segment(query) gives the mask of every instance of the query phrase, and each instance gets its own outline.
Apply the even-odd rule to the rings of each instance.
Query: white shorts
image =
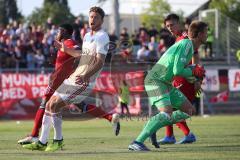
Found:
[[[70,104],[72,103],[76,104],[81,102],[86,98],[87,98],[90,93],[91,93],[93,89],[93,85],[78,85],[72,82],[68,79],[65,79],[63,83],[58,88],[54,93],[53,95],[59,96],[66,104]]]

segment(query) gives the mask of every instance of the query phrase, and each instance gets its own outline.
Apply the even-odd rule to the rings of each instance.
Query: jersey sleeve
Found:
[[[186,67],[191,59],[192,57],[192,53],[193,51],[191,41],[187,40],[189,41],[181,41],[180,45],[179,46],[174,60],[173,73],[175,76],[179,76],[188,77],[192,76],[192,70],[188,67]]]
[[[96,48],[96,51],[97,53],[107,55],[107,54],[109,47],[109,36],[106,34],[104,34],[100,36],[97,40],[96,46],[97,44]]]
[[[79,49],[80,47],[72,40],[67,40],[69,41],[65,41],[65,43],[66,47],[70,48]]]

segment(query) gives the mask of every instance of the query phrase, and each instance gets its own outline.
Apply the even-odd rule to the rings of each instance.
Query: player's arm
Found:
[[[67,47],[63,49],[60,51],[62,51],[74,57],[80,57],[82,53],[83,52],[79,49],[75,48],[68,48],[69,47],[63,46],[65,47]]]
[[[97,54],[95,58],[94,56],[94,64],[91,64],[91,67],[90,65],[87,71],[84,75],[80,75],[76,76],[77,78],[76,77],[76,82],[74,83],[81,85],[85,83],[88,84],[91,76],[92,76],[101,69],[104,63],[105,59],[105,55],[103,54]]]
[[[54,46],[58,49],[62,50],[61,51],[66,53],[74,57],[80,57],[82,52],[79,48],[75,47],[71,47],[71,48],[66,46],[63,42],[57,41],[55,39],[54,44]]]
[[[87,76],[85,77],[90,77],[100,70],[103,66],[105,59],[105,57],[106,55],[99,53],[97,53],[95,60],[93,65],[91,65],[85,75]]]
[[[200,93],[202,89],[201,87],[203,79],[195,78],[195,81],[193,82],[194,84],[194,88],[196,92]],[[195,51],[193,56],[192,59],[192,63],[195,64],[200,64],[200,57],[198,53],[198,51]]]
[[[178,49],[177,53],[175,53],[176,55],[174,61],[173,72],[174,76],[178,76],[187,77],[185,78],[192,76],[192,70],[188,67],[184,67],[189,63],[189,59],[187,57],[188,55],[189,57],[192,51],[192,48],[191,43],[189,40],[185,45],[185,43],[180,45],[178,48]]]
[[[97,39],[96,46],[96,56],[93,57],[94,63],[94,64],[90,66],[84,75],[81,75],[77,76],[76,82],[77,84],[81,84],[83,82],[88,82],[91,76],[92,76],[102,68],[105,61],[105,58],[107,54],[109,47],[109,38],[106,34],[104,37],[104,35]],[[95,55],[94,53],[93,55]]]

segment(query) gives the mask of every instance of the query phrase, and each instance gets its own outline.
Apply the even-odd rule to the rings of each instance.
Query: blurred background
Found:
[[[118,93],[117,91],[124,79],[127,82],[130,92],[129,110],[131,115],[149,115],[153,112],[148,104],[147,97],[143,87],[144,72],[150,69],[166,50],[171,42],[171,35],[164,27],[163,18],[170,13],[177,13],[180,17],[183,31],[194,20],[201,20],[207,22],[209,26],[208,37],[211,37],[208,42],[199,48],[199,53],[201,58],[201,62],[205,67],[207,72],[204,81],[202,94],[198,95],[195,104],[198,111],[197,115],[214,114],[240,114],[240,68],[240,2],[228,0],[223,1],[213,0],[190,0],[186,1],[182,0],[91,0],[87,1],[65,0],[40,0],[36,1],[18,0],[0,0],[0,113],[0,119],[28,119],[33,118],[40,103],[40,99],[43,92],[48,83],[49,74],[53,71],[56,50],[53,46],[53,42],[60,24],[65,23],[71,23],[74,28],[73,38],[81,46],[83,36],[89,31],[88,24],[88,12],[91,6],[100,6],[105,10],[106,14],[104,21],[103,29],[109,33],[111,43],[109,51],[103,71],[98,79],[92,95],[86,100],[90,103],[95,103],[110,112],[115,110],[120,112]],[[67,109],[65,113],[67,117],[71,114]]]

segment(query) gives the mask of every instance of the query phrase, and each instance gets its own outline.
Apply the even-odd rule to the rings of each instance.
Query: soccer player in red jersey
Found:
[[[173,82],[173,86],[179,89],[188,99],[192,104],[195,98],[196,92],[201,86],[200,82],[191,83],[187,80],[184,78],[179,76],[175,76]],[[165,18],[164,22],[165,26],[176,39],[176,42],[180,41],[184,39],[188,38],[187,32],[181,32],[181,29],[179,20],[179,16],[175,14],[170,14]],[[173,127],[174,126],[170,125],[166,127],[166,130],[165,137],[157,142],[156,141],[156,133],[153,134],[151,138],[152,144],[156,146],[154,147],[159,147],[158,144],[172,144],[176,143],[176,141],[173,130]],[[178,142],[177,143],[179,144],[192,143],[196,141],[196,138],[194,134],[190,132],[190,130],[186,122],[187,121],[177,122],[176,124],[183,132],[185,136]],[[199,56],[197,51],[195,51],[192,60],[191,64],[198,64],[199,62]]]
[[[74,65],[75,58],[72,56],[63,52],[60,50],[58,50],[55,65],[55,69],[53,73],[51,74],[49,83],[44,95],[42,99],[41,105],[37,111],[34,122],[34,127],[33,127],[31,135],[28,136],[18,141],[18,143],[22,145],[27,144],[38,141],[39,131],[42,125],[42,122],[43,116],[45,112],[45,106],[47,102],[53,94],[55,91],[63,82],[66,79],[72,74],[75,69],[73,63]],[[117,124],[113,124],[115,135],[119,135],[120,125],[117,119],[118,119],[118,115],[116,114],[109,114],[104,111],[100,108],[93,105],[87,104],[83,103],[79,104],[75,104],[87,113],[93,115],[93,116],[107,119],[110,122],[114,121]],[[78,49],[79,47],[74,40],[71,39],[73,31],[72,25],[68,24],[63,24],[59,26],[59,30],[57,35],[56,38],[57,41],[63,41],[64,45],[69,48],[71,48]],[[114,117],[115,119],[112,118]]]

